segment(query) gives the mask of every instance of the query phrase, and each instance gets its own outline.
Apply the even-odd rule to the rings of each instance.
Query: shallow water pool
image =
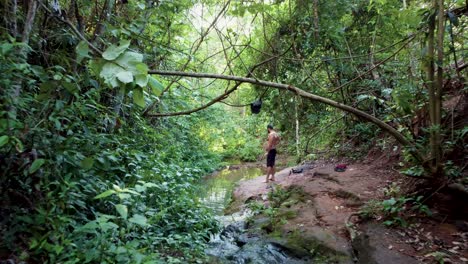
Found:
[[[218,215],[222,215],[224,209],[229,203],[234,189],[239,181],[251,179],[255,178],[264,174],[261,168],[257,167],[236,167],[236,169],[231,169],[228,167],[204,178],[201,183],[201,191],[200,197],[202,202],[212,209]]]

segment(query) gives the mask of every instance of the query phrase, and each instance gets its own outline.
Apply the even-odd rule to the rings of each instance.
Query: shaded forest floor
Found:
[[[264,183],[264,176],[241,182],[234,192],[234,201],[230,209],[239,208],[244,204],[254,201],[261,203],[268,207],[271,202],[267,194],[278,185],[289,191],[300,190],[302,198],[278,209],[284,215],[288,215],[287,221],[276,230],[266,228],[268,232],[276,232],[284,236],[291,234],[303,234],[311,235],[333,250],[358,257],[360,263],[438,263],[443,260],[447,263],[468,263],[468,229],[466,207],[462,201],[457,204],[453,198],[445,194],[434,194],[428,202],[433,215],[424,217],[418,213],[402,207],[408,225],[404,227],[398,224],[388,227],[383,224],[384,220],[389,220],[378,209],[379,205],[392,194],[396,196],[403,192],[403,176],[391,168],[396,161],[383,154],[359,163],[349,163],[346,172],[335,172],[334,167],[338,162],[318,161],[304,167],[304,172],[290,174],[291,168],[283,169],[277,173],[275,183],[268,185]],[[367,219],[353,220],[354,227],[361,235],[351,243],[349,226],[345,224],[350,216],[361,211],[371,216]],[[438,203],[431,203],[432,199]]]

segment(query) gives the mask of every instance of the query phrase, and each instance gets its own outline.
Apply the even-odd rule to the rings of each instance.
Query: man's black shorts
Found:
[[[276,150],[277,149],[273,149],[269,150],[269,151],[267,155],[267,167],[273,167],[275,164]]]

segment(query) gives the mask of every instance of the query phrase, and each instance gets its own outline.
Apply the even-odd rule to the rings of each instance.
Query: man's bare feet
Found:
[[[261,181],[264,183],[269,183],[269,181]]]
[[[275,181],[275,179],[273,178],[268,179],[271,181]]]

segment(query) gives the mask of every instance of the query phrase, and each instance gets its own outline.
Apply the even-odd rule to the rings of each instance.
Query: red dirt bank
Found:
[[[367,164],[360,163],[348,165],[346,172],[337,172],[333,170],[334,166],[328,163],[316,163],[313,168],[308,169],[298,174],[290,174],[291,167],[276,173],[276,184],[286,187],[293,186],[301,186],[310,197],[306,202],[294,205],[292,209],[297,212],[297,216],[289,220],[282,228],[288,232],[295,232],[312,234],[328,246],[342,252],[350,252],[354,250],[349,241],[349,234],[344,224],[350,215],[359,211],[362,204],[370,200],[384,198],[384,190],[393,183],[397,183],[402,177],[395,171],[381,165],[387,162],[377,161]],[[433,263],[435,259],[434,252],[444,252],[445,263],[467,263],[468,256],[467,249],[468,233],[461,233],[455,226],[444,223],[445,231],[440,231],[432,220],[423,219],[421,223],[416,223],[416,226],[404,229],[390,229],[374,222],[361,224],[359,229],[365,231],[367,235],[364,247],[370,248],[370,253],[375,261],[371,263],[406,263]],[[234,197],[237,202],[243,203],[250,198],[261,197],[265,200],[266,194],[269,190],[263,176],[254,179],[240,182],[234,193]],[[360,263],[370,263],[366,261],[360,261]]]

